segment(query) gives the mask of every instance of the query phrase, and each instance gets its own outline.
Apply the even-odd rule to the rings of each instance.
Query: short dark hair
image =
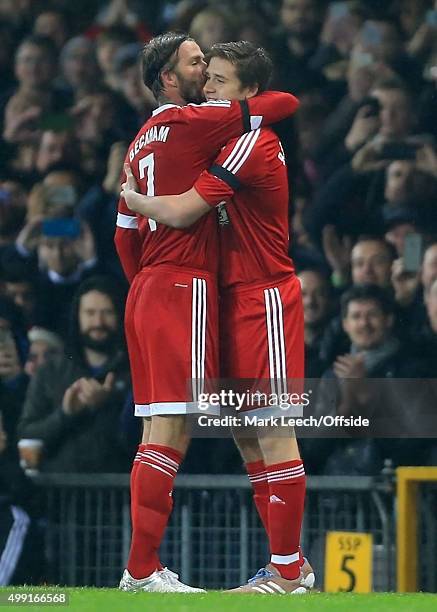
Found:
[[[348,308],[351,302],[358,301],[356,302],[372,301],[376,302],[386,316],[390,315],[394,313],[394,303],[390,293],[386,290],[376,285],[368,284],[363,285],[354,285],[341,296],[341,313],[342,319],[346,319],[348,312]]]
[[[237,41],[239,42],[220,43],[214,44],[206,55],[207,64],[214,57],[226,60],[233,64],[236,69],[236,73],[243,87],[251,87],[257,85],[259,92],[265,91],[268,87],[271,79],[273,68],[272,60],[264,48],[258,47],[252,43],[247,41]]]
[[[114,41],[119,43],[125,45],[136,42],[137,38],[132,30],[126,26],[116,25],[117,26],[112,26],[104,30],[97,35],[96,42],[98,48],[105,43]]]
[[[71,355],[80,360],[83,360],[83,350],[79,319],[79,313],[82,297],[93,290],[107,296],[111,301],[118,318],[118,338],[120,347],[124,346],[123,324],[125,296],[124,288],[121,286],[120,282],[106,275],[95,275],[87,278],[82,281],[76,290],[70,308],[69,335],[68,339],[67,354]]]
[[[382,245],[385,249],[387,253],[392,260],[396,259],[398,256],[395,247],[382,236],[378,234],[363,234],[359,235],[354,245],[354,248],[358,244],[364,242],[376,242]]]
[[[144,46],[142,54],[142,70],[144,83],[152,92],[157,99],[163,90],[161,75],[164,68],[170,70],[174,68],[177,62],[177,57],[178,51],[183,42],[193,40],[187,33],[168,32],[157,36],[152,39]]]

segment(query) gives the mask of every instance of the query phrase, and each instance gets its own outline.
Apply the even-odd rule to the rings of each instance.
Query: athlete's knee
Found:
[[[263,458],[262,452],[260,447],[256,436],[250,437],[242,437],[241,434],[237,428],[234,428],[232,432],[236,444],[242,458],[245,463],[249,463],[262,460]]]
[[[142,444],[148,444],[149,442],[151,426],[151,419],[150,417],[147,417],[143,418],[143,427],[142,440]]]
[[[190,442],[190,437],[187,428],[185,415],[175,415],[173,416],[153,416],[150,431],[148,442],[152,444],[156,444],[173,448],[178,451],[184,456]]]
[[[270,465],[275,463],[279,463],[287,461],[300,459],[300,455],[298,446],[295,436],[286,437],[278,436],[273,436],[266,433],[265,435],[260,435],[258,441],[261,449],[265,464]]]

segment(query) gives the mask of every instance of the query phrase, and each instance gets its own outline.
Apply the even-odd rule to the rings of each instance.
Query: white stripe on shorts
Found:
[[[269,366],[272,393],[278,396],[287,393],[287,381],[286,358],[283,312],[282,302],[279,290],[276,286],[275,288],[265,289],[264,293],[266,312],[266,320],[268,340]]]
[[[193,401],[197,401],[204,388],[205,366],[206,336],[207,308],[207,285],[205,279],[193,278],[192,309],[192,348],[191,352],[192,370],[192,385]]]

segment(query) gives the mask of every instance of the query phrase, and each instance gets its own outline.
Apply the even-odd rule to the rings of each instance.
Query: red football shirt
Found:
[[[244,283],[265,280],[278,280],[294,272],[294,266],[288,254],[289,235],[288,230],[288,211],[289,191],[283,148],[278,138],[271,129],[258,129],[228,143],[219,155],[211,168],[200,175],[194,186],[206,202],[213,206],[219,204],[220,236],[220,282],[222,289],[235,288]]]
[[[167,104],[155,110],[129,147],[127,159],[139,184],[141,193],[148,195],[178,194],[190,189],[201,172],[210,166],[221,147],[231,139],[251,129],[255,130],[261,125],[273,123],[293,114],[299,102],[289,93],[267,92],[246,101],[212,101],[199,105],[191,104],[183,107]],[[146,266],[166,263],[215,272],[218,266],[218,246],[217,225],[215,215],[206,215],[191,227],[183,230],[173,229],[131,212],[120,198],[117,221],[116,243],[120,258],[127,277],[131,281],[138,270]]]

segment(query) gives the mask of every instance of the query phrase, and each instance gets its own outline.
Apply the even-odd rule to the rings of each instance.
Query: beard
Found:
[[[206,98],[203,92],[203,88],[205,81],[204,79],[196,81],[189,80],[182,76],[180,72],[175,71],[177,75],[179,84],[179,90],[180,96],[184,99],[186,103],[190,103],[199,104],[205,102]]]
[[[87,332],[82,332],[80,336],[81,336],[81,343],[83,347],[105,354],[112,353],[118,343],[118,333],[115,331],[108,328],[98,328],[98,329],[106,332],[105,336],[99,339],[93,338],[89,333],[95,330],[90,330]]]

